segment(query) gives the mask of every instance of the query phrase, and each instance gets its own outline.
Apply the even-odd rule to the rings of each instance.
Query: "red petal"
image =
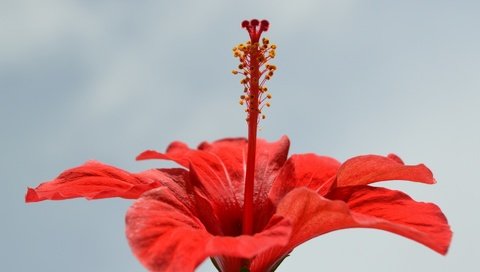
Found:
[[[406,180],[431,184],[435,183],[432,173],[425,165],[421,164],[412,166],[410,165],[404,165],[401,159],[395,155],[391,154],[387,157],[371,155],[358,156],[350,159],[341,165],[337,175],[337,187],[371,184],[370,183],[389,180]]]
[[[204,152],[199,152],[196,157],[191,158],[191,162],[190,171],[191,175],[190,180],[193,190],[194,197],[197,204],[201,204],[202,208],[199,212],[201,218],[205,220],[205,224],[210,227],[212,232],[219,235],[239,235],[241,232],[241,227],[243,200],[243,188],[241,180],[234,180],[230,179],[225,166],[219,158],[210,153]],[[212,221],[208,221],[214,215],[222,220]]]
[[[450,243],[452,234],[446,218],[439,207],[432,203],[417,202],[403,192],[381,188],[366,186],[356,186],[350,187],[339,188],[327,196],[332,199],[337,199],[346,202],[352,213],[362,225],[385,230],[396,233],[421,243],[442,254],[446,254]]]
[[[90,161],[80,166],[67,170],[60,174],[56,179],[41,184],[35,189],[29,188],[25,198],[26,202],[35,202],[45,200],[59,200],[80,197],[84,197],[88,199],[95,199],[115,197],[130,198],[137,198],[144,192],[156,187],[160,186],[160,180],[167,178],[167,174],[157,170],[152,170],[136,174],[133,174],[117,168],[94,161]]]
[[[215,236],[209,233],[194,211],[190,209],[167,188],[161,187],[148,192],[135,202],[127,213],[126,222],[127,228],[126,233],[132,250],[143,264],[151,271],[173,272],[192,271],[206,258],[210,256],[216,256],[224,271],[232,269],[240,272],[240,267],[231,267],[240,264],[239,259],[235,260],[230,257],[244,258],[251,258],[272,246],[285,245],[288,241],[290,234],[291,227],[288,221],[279,217],[273,217],[265,230],[253,236],[238,236],[234,237],[222,236]],[[217,256],[231,256],[228,258],[222,258]]]
[[[241,225],[243,201],[243,175],[244,155],[246,144],[246,139],[223,139],[212,144],[206,143],[202,143],[198,148],[202,150],[195,150],[188,148],[185,144],[178,142],[172,143],[167,149],[167,153],[163,154],[155,151],[147,151],[139,155],[136,159],[165,159],[174,161],[186,167],[190,168],[191,177],[189,183],[192,196],[197,206],[201,206],[198,216],[203,219],[210,231],[218,235],[237,235],[241,233]],[[218,220],[219,216],[222,220]]]
[[[277,203],[290,191],[298,187],[306,187],[312,190],[317,191],[320,195],[324,195],[328,193],[333,182],[338,169],[340,165],[338,161],[332,158],[323,156],[319,156],[315,154],[297,154],[290,157],[285,164],[273,184],[269,195],[273,202]]]
[[[273,183],[279,172],[287,160],[290,143],[288,137],[284,136],[275,142],[269,143],[263,140],[257,140],[257,147],[256,162],[255,175],[254,202],[257,207],[264,205],[266,200],[268,200],[268,195]]]
[[[158,159],[175,161],[177,163],[187,168],[189,164],[189,157],[195,154],[195,150],[190,149],[185,143],[179,141],[175,141],[170,144],[167,148],[166,154],[162,153],[152,150],[148,150],[143,152],[136,157],[136,160],[141,160]]]
[[[284,217],[290,221],[293,227],[289,243],[285,246],[279,246],[271,249],[253,260],[251,271],[269,271],[279,259],[280,260],[293,250],[297,246],[310,239],[333,230],[342,228],[355,226],[354,220],[350,217],[348,208],[345,203],[338,201],[331,201],[324,198],[312,190],[303,187],[297,188],[291,191],[282,199],[277,207],[276,215]]]
[[[255,268],[259,271],[266,271],[274,261],[279,259],[287,254],[297,246],[306,241],[317,236],[336,230],[348,228],[373,228],[393,232],[421,243],[442,254],[446,254],[451,238],[451,232],[446,219],[441,211],[435,204],[416,202],[403,193],[386,189],[366,186],[340,188],[334,196],[342,200],[329,200],[306,188],[298,188],[292,191],[279,203],[276,214],[290,220],[293,226],[292,236],[288,245],[284,247],[277,247],[267,252],[271,258],[265,258],[255,264]]]

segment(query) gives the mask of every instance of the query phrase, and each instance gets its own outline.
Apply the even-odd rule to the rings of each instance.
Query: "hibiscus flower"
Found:
[[[367,155],[354,157],[342,163],[332,158],[311,153],[288,156],[290,142],[286,135],[273,143],[256,137],[258,122],[263,116],[262,109],[271,97],[263,83],[272,77],[276,67],[266,62],[275,57],[275,46],[266,39],[259,43],[260,34],[268,29],[268,21],[251,20],[241,23],[249,32],[251,40],[234,48],[234,55],[240,59],[241,64],[234,74],[243,74],[246,91],[239,103],[247,105],[248,138],[231,138],[201,143],[195,150],[180,142],[173,142],[164,153],[150,150],[139,154],[137,160],[156,159],[173,161],[178,164],[178,168],[153,169],[138,173],[133,173],[95,161],[65,171],[56,178],[27,191],[26,201],[59,200],[80,197],[95,199],[115,197],[136,199],[126,214],[126,234],[133,252],[149,271],[192,271],[208,257],[221,272],[249,271],[254,272],[274,271],[285,257],[297,246],[317,236],[336,230],[348,228],[373,228],[391,232],[416,241],[442,254],[447,253],[452,234],[446,218],[436,204],[417,202],[402,192],[369,185],[376,182],[391,180],[401,180],[431,184],[436,183],[431,172],[425,165],[405,165],[400,158],[392,154],[387,156]]]

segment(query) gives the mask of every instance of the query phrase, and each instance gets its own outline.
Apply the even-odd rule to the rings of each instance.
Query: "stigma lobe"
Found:
[[[258,42],[262,33],[268,31],[269,26],[269,22],[266,20],[262,20],[260,21],[256,19],[253,19],[249,21],[248,20],[244,20],[241,24],[242,28],[246,28],[249,34],[252,43]]]

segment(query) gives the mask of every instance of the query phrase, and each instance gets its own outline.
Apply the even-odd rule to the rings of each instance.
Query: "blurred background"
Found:
[[[167,165],[161,162],[134,162],[134,156],[146,149],[163,150],[172,140],[182,140],[195,147],[201,141],[246,134],[243,109],[237,102],[243,88],[230,72],[238,64],[231,54],[232,46],[247,40],[247,33],[239,27],[242,19],[270,19],[271,28],[267,35],[278,47],[275,63],[279,69],[269,86],[273,99],[260,133],[261,137],[274,140],[285,134],[291,138],[291,153],[313,152],[334,157],[342,161],[355,155],[396,153],[411,164],[423,162],[432,169],[438,182],[435,186],[394,182],[383,183],[386,187],[404,190],[417,200],[438,203],[447,216],[455,233],[449,254],[444,257],[421,245],[389,233],[371,230],[344,230],[322,236],[299,246],[277,271],[444,271],[477,271],[480,254],[479,182],[480,126],[480,36],[480,1],[361,1],[357,0],[239,1],[210,0],[198,1],[142,1],[0,0],[0,189],[0,271],[73,271],[145,271],[131,253],[124,235],[124,213],[132,201],[119,199],[88,201],[81,199],[59,202],[24,203],[26,188],[54,178],[63,170],[94,159],[134,172]],[[197,271],[214,271],[207,261]]]

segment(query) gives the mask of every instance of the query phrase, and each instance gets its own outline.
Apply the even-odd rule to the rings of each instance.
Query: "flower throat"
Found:
[[[239,44],[233,48],[234,57],[238,58],[240,62],[237,69],[232,71],[233,74],[240,74],[245,77],[240,81],[244,88],[244,92],[240,97],[240,104],[246,106],[245,111],[247,114],[246,120],[248,125],[248,141],[247,162],[245,180],[244,203],[242,233],[248,235],[253,234],[253,209],[254,188],[256,149],[257,130],[260,119],[265,119],[265,115],[262,111],[264,107],[270,107],[269,101],[272,97],[265,85],[266,81],[271,79],[277,66],[267,63],[275,57],[276,44],[270,44],[266,37],[260,40],[262,33],[268,31],[269,23],[266,19],[261,21],[254,19],[249,21],[246,20],[242,22],[241,26],[247,30],[250,37],[249,41]]]

